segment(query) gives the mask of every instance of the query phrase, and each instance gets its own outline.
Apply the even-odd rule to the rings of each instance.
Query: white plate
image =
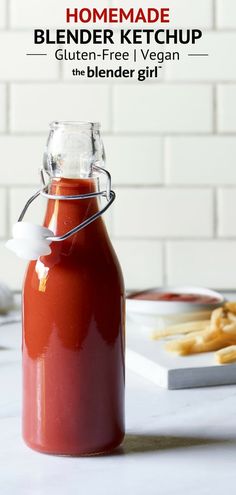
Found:
[[[212,304],[202,304],[190,302],[168,301],[153,301],[127,298],[127,315],[130,320],[136,323],[145,329],[159,329],[171,324],[191,321],[208,319],[212,311],[223,304],[225,300],[221,294],[215,291],[208,289],[196,287],[186,287],[166,287],[159,289],[152,289],[151,292],[171,292],[179,294],[183,293],[204,295],[217,298],[219,302]],[[133,295],[130,293],[129,297]]]
[[[233,384],[236,384],[236,364],[224,365],[217,365],[214,358],[214,352],[197,354],[186,356],[176,356],[175,354],[166,352],[165,347],[165,341],[153,341],[141,332],[137,330],[136,325],[129,324],[127,330],[127,338],[126,361],[127,368],[150,381],[158,386],[170,389],[175,389]]]

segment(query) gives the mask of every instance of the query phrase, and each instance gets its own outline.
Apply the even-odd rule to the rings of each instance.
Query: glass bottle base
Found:
[[[125,434],[123,433],[118,440],[115,441],[105,446],[92,451],[87,451],[69,452],[61,451],[61,452],[49,449],[45,447],[30,442],[23,437],[23,439],[26,445],[33,450],[34,450],[40,453],[48,455],[68,457],[84,457],[101,456],[103,455],[112,453],[116,448],[120,446],[124,439]]]

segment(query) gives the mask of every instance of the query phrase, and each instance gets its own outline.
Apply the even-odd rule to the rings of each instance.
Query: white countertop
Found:
[[[112,455],[99,457],[79,458],[54,457],[37,453],[26,447],[21,438],[21,416],[20,324],[0,326],[0,346],[6,347],[0,353],[0,495],[63,495],[68,494],[93,495],[119,495],[123,494],[148,495],[203,495],[208,494],[221,495],[226,492],[234,493],[236,480],[236,386],[170,391],[164,390],[133,374],[127,373],[126,423],[127,433],[123,447]]]

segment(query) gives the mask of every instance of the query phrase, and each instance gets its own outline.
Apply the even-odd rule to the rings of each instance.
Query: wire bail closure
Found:
[[[51,236],[44,238],[48,241],[53,242],[57,242],[65,240],[78,232],[101,216],[111,205],[114,201],[116,196],[115,193],[111,188],[111,176],[109,172],[103,168],[93,164],[92,168],[98,172],[106,175],[107,180],[106,189],[101,191],[92,193],[77,195],[59,195],[49,194],[49,184],[46,184],[44,176],[43,169],[40,170],[41,179],[43,188],[39,190],[32,196],[29,199],[26,203],[19,217],[18,222],[22,221],[29,207],[34,200],[41,195],[49,199],[64,200],[80,200],[92,198],[97,197],[103,197],[107,199],[107,204],[99,211],[63,235],[61,236]]]

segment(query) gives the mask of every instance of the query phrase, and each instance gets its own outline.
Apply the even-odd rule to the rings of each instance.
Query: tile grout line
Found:
[[[162,256],[163,270],[163,274],[162,281],[164,286],[167,286],[168,274],[167,257],[167,242],[164,240],[162,243]]]
[[[212,0],[212,10],[213,22],[212,26],[215,31],[217,30],[217,7],[216,0]]]
[[[64,79],[59,83],[63,86],[95,86],[118,87],[120,88],[124,86],[130,87],[151,89],[149,88],[159,88],[175,86],[176,87],[182,86],[187,87],[195,86],[197,88],[201,87],[207,88],[211,88],[213,84],[219,84],[227,86],[232,85],[236,85],[236,76],[234,76],[230,79],[202,79],[204,80],[196,79],[177,79],[163,80],[157,83],[156,81],[142,82],[144,83],[123,80],[115,82],[111,81],[106,82],[104,78],[90,79],[86,79],[79,81],[74,78]],[[11,78],[11,83],[19,85],[54,85],[58,83],[58,77],[53,76],[53,78],[43,78],[23,79]],[[6,82],[6,79],[2,78],[0,74],[0,82]]]
[[[6,15],[5,16],[6,27],[6,31],[9,31],[11,27],[10,18],[11,17],[10,12],[11,7],[10,2],[12,0],[6,0],[5,3],[6,7],[5,8]]]
[[[133,131],[115,131],[114,133],[106,130],[107,131],[103,131],[103,137],[136,137],[137,139],[144,138],[179,138],[192,139],[205,138],[207,139],[215,137],[211,131],[203,132],[194,131],[190,133],[186,132],[168,132],[158,133],[158,131],[143,131],[141,132],[137,131],[131,132]],[[24,131],[15,130],[11,133],[12,137],[21,137],[34,138],[45,137],[45,130],[33,131],[29,129]],[[218,137],[229,138],[236,137],[236,131],[223,131],[218,134]],[[0,137],[6,137],[7,133],[3,131],[0,132]]]
[[[161,243],[165,242],[169,244],[182,243],[186,244],[193,243],[202,243],[200,244],[208,243],[212,244],[213,243],[232,242],[236,244],[236,236],[222,236],[215,238],[211,236],[203,237],[202,236],[194,237],[193,236],[189,237],[183,236],[184,237],[177,236],[179,237],[151,237],[147,235],[143,237],[141,236],[124,236],[116,234],[112,234],[111,238],[115,241],[124,241],[124,242],[128,241],[138,242],[147,241],[153,243],[157,243],[155,242]]]
[[[10,134],[10,121],[11,103],[11,86],[9,81],[6,85],[6,123],[6,135],[9,136]]]
[[[59,61],[58,66],[58,73],[57,80],[55,80],[55,84],[59,82],[60,83],[64,83],[64,66],[63,61]]]
[[[114,131],[114,127],[113,110],[114,106],[113,104],[114,98],[114,94],[113,85],[111,84],[109,88],[109,96],[108,96],[110,108],[109,111],[109,122],[111,135],[113,135]]]
[[[157,131],[120,131],[116,131],[112,132],[107,130],[103,131],[103,136],[107,137],[135,137],[139,139],[145,137],[168,138],[184,138],[189,139],[196,138],[211,138],[215,137],[212,131],[206,131],[198,132],[200,131],[184,132],[168,132],[168,131],[161,133]],[[15,130],[10,134],[14,137],[41,137],[45,136],[45,130],[41,129],[42,130],[33,131],[30,129],[22,131],[23,130]],[[236,131],[222,131],[216,134],[218,135],[216,136],[225,138],[230,137],[236,137]],[[8,134],[4,131],[0,131],[0,137],[4,137]]]
[[[168,136],[163,136],[162,149],[163,168],[163,185],[164,187],[168,187],[168,175],[167,156],[168,138]]]
[[[218,134],[218,121],[217,123],[218,117],[218,100],[217,85],[215,84],[214,83],[212,87],[213,95],[213,133],[214,135]]]
[[[212,23],[212,27],[198,26],[201,29],[206,33],[210,33],[215,31],[215,26],[218,34],[235,34],[235,27],[228,27],[226,26],[217,28],[217,8],[213,7],[212,11],[213,11],[212,17],[213,21]],[[32,33],[32,31],[35,27],[35,25],[29,26],[21,26],[23,27],[15,26],[11,27],[10,22],[10,11],[9,4],[10,0],[7,0],[7,24],[12,32],[19,33]],[[183,29],[183,30],[196,28],[195,23],[190,26],[189,23],[187,25],[175,24],[175,29]],[[42,26],[42,28],[47,28],[54,32],[56,28],[57,29],[66,29],[66,25],[54,26],[47,24],[46,26]],[[0,27],[0,33],[7,31],[9,30],[4,27]],[[130,27],[127,23],[127,29],[132,28],[133,24],[130,24]],[[115,32],[120,29],[117,28]],[[97,24],[98,28],[99,28],[99,24]],[[102,29],[102,24],[100,26]]]
[[[10,236],[11,225],[10,224],[10,187],[6,187],[5,189],[6,195],[6,215],[5,219],[6,223],[6,238],[8,239]]]
[[[224,240],[228,238],[225,236],[220,236],[220,226],[219,221],[220,217],[219,208],[219,197],[220,189],[219,187],[215,187],[214,189],[215,201],[215,240]]]
[[[194,184],[157,184],[149,183],[145,184],[117,183],[112,180],[113,187],[120,190],[148,190],[146,191],[154,190],[159,191],[164,189],[172,191],[181,190],[185,191],[190,189],[196,191],[201,190],[199,191],[205,190],[212,191],[214,187],[218,187],[222,189],[231,190],[236,190],[236,184],[218,184],[220,185],[215,184],[211,185],[212,184],[202,184],[198,185]],[[2,180],[1,186],[8,187],[9,185],[17,189],[25,188],[30,187],[37,187],[35,182],[29,181],[31,182],[25,182],[21,183],[15,182],[10,182]]]

